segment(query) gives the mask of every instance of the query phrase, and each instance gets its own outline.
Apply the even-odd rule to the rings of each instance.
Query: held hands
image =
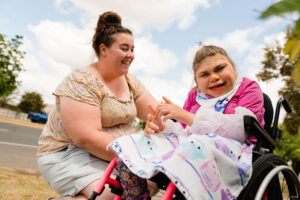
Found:
[[[150,114],[148,114],[146,124],[144,131],[144,135],[149,138],[150,136],[150,134],[157,133],[164,130],[165,126],[165,125],[162,120],[161,117],[158,117],[157,113],[151,105],[148,106],[148,107],[150,111]]]
[[[165,124],[164,122],[168,119],[174,119],[180,122],[186,123],[189,121],[191,113],[188,112],[183,109],[165,97],[162,98],[165,102],[165,104],[161,104],[157,106],[156,110],[154,110],[152,106],[148,106],[151,114],[148,114],[146,124],[144,131],[144,135],[147,137],[150,137],[150,134],[157,133],[164,130],[165,128]]]
[[[164,122],[169,119],[175,119],[176,121],[183,122],[184,120],[186,111],[165,97],[163,95],[163,100],[167,103],[158,105],[156,110],[159,117],[163,117],[163,120]]]
[[[161,104],[157,106],[157,114],[159,117],[163,116],[163,120],[164,122],[169,119],[174,119],[178,122],[180,122],[190,126],[192,125],[195,117],[195,114],[192,113],[187,111],[175,104],[165,97],[163,97],[163,98],[166,103],[167,104]]]

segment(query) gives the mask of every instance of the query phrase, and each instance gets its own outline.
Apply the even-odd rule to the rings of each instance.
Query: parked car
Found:
[[[28,114],[27,118],[31,120],[33,122],[35,122],[45,124],[47,122],[48,118],[48,114],[46,113],[40,113],[32,112],[28,112]]]

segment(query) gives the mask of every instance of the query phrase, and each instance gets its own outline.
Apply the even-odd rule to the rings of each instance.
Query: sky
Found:
[[[41,94],[45,103],[51,105],[55,104],[55,99],[52,93],[63,78],[77,67],[83,67],[97,60],[92,48],[92,38],[99,15],[106,11],[116,11],[122,18],[122,24],[133,31],[135,40],[135,59],[130,67],[130,72],[141,80],[154,97],[161,101],[163,95],[178,105],[182,106],[189,90],[194,86],[193,80],[192,61],[195,53],[199,47],[199,43],[206,45],[212,44],[223,47],[228,53],[234,62],[239,73],[252,79],[257,80],[255,76],[262,68],[262,62],[265,46],[273,44],[276,39],[283,43],[286,27],[292,20],[275,17],[265,20],[259,19],[259,14],[277,0],[125,0],[28,0],[24,1],[16,0],[0,0],[0,33],[4,34],[8,40],[16,35],[24,36],[22,50],[26,51],[26,55],[22,62],[24,70],[20,74],[18,79],[22,84],[18,90],[20,95],[34,91]],[[267,82],[258,82],[263,91],[271,97],[274,106],[278,96],[277,91],[284,85],[278,80]]]

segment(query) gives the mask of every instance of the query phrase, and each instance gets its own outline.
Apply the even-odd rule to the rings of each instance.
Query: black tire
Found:
[[[256,160],[253,165],[253,173],[251,178],[247,186],[241,193],[238,198],[238,200],[253,200],[262,182],[270,171],[277,166],[283,165],[287,166],[285,160],[278,156],[273,154],[267,154],[263,155]],[[300,199],[300,186],[298,178],[292,170],[285,170],[281,172],[284,179],[280,179],[278,175],[274,176],[274,178],[270,182],[266,190],[267,194],[267,199],[273,200],[292,199]],[[287,196],[286,192],[288,192],[288,198]],[[283,192],[285,197],[282,196]],[[287,189],[282,187],[286,187],[287,185]]]

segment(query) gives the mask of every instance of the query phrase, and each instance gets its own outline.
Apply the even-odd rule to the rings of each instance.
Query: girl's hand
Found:
[[[148,114],[146,124],[144,131],[144,134],[146,137],[150,137],[150,134],[157,133],[164,130],[165,126],[163,122],[160,117],[158,117],[156,112],[153,107],[149,105],[148,107],[150,111],[150,114]]]
[[[158,105],[156,110],[158,117],[159,118],[163,117],[163,119],[164,123],[167,119],[174,119],[185,124],[190,125],[193,123],[194,116],[195,115],[187,111],[175,104],[171,101],[165,97],[163,97],[163,100],[167,103]]]

